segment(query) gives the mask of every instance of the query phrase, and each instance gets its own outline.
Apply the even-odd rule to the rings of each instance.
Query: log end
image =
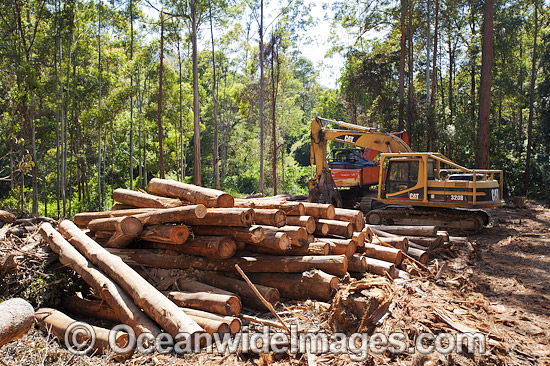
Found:
[[[326,219],[330,219],[331,220],[335,219],[335,207],[331,204],[329,204],[326,209],[325,215],[326,217]]]
[[[286,233],[282,233],[280,232],[276,234],[276,236],[278,239],[278,245],[280,249],[285,250],[289,248],[290,248],[291,244],[290,239]]]
[[[235,241],[228,237],[227,238],[223,238],[219,243],[218,253],[220,258],[221,259],[225,259],[233,257],[235,254],[237,249],[237,245]]]
[[[207,213],[207,209],[205,205],[201,204],[197,204],[194,210],[194,212],[196,217],[200,219],[205,217]]]
[[[217,199],[217,207],[222,208],[230,208],[234,207],[234,199],[231,195],[227,193],[222,193]]]
[[[177,225],[171,230],[170,234],[170,238],[173,243],[179,245],[184,244],[187,240],[189,236],[190,232],[188,227],[184,225]]]

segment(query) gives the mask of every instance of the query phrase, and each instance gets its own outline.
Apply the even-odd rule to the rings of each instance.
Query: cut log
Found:
[[[409,241],[409,245],[410,247],[412,243],[419,245],[421,247],[418,249],[424,249],[429,248],[430,250],[435,248],[438,247],[443,244],[444,240],[443,237],[439,236],[433,237],[424,237],[410,236],[406,236]]]
[[[196,204],[202,204],[208,207],[229,208],[234,206],[234,198],[229,194],[222,191],[179,182],[173,180],[153,178],[148,185],[149,192],[165,196],[178,198]]]
[[[345,209],[341,208],[335,208],[335,215],[334,219],[340,221],[345,221],[352,222],[354,226],[354,231],[362,231],[365,225],[365,221],[364,216],[362,212],[358,210]]]
[[[192,315],[188,312],[185,313],[208,333],[212,335],[217,333],[220,334],[230,334],[231,332],[229,324],[228,324],[222,320],[208,318]]]
[[[391,248],[375,244],[365,243],[364,247],[361,250],[365,256],[376,259],[382,260],[388,262],[394,263],[396,265],[400,264],[402,260],[402,250],[395,248]]]
[[[362,273],[366,273],[367,265],[365,257],[359,254],[355,254],[349,259],[348,266],[348,272]]]
[[[372,242],[373,237],[373,233],[370,227],[366,227],[361,231],[364,233],[365,237],[365,242],[370,243]]]
[[[184,291],[190,293],[203,292],[231,296],[236,296],[236,293],[222,289],[222,288],[195,280],[190,278],[178,278],[175,283],[175,287],[180,291]]]
[[[261,248],[271,249],[277,251],[285,250],[291,246],[290,238],[286,233],[272,230],[266,230],[262,229],[264,236],[263,240],[257,243],[248,243],[248,246],[251,246]]]
[[[439,237],[441,237],[444,242],[448,242],[450,237],[449,238],[449,233],[446,231],[437,231],[437,234],[435,234]]]
[[[371,258],[367,257],[363,257],[366,263],[366,271],[373,274],[381,275],[383,276],[386,272],[394,279],[395,271],[395,265],[392,263]]]
[[[363,232],[359,231],[360,232],[354,232],[351,239],[356,243],[356,245],[358,248],[363,247],[363,246],[365,242],[365,235]]]
[[[142,240],[159,243],[164,243],[178,245],[184,244],[187,240],[189,236],[189,228],[184,225],[151,225],[145,227],[142,233],[139,237]]]
[[[167,209],[158,209],[135,215],[134,216],[140,220],[143,225],[153,225],[169,223],[183,223],[189,220],[194,220],[203,218],[206,216],[207,210],[205,206],[200,204]]]
[[[137,209],[137,207],[130,205],[126,204],[118,203],[115,202],[111,207],[111,211],[121,210],[136,209]]]
[[[141,234],[143,230],[143,226],[139,220],[135,218],[130,216],[131,217],[121,217],[115,224],[115,232],[111,238],[106,242],[105,246],[113,248],[122,248],[127,247]]]
[[[275,227],[281,227],[287,225],[287,217],[284,211],[279,209],[254,209],[255,217],[255,224],[274,226]]]
[[[241,309],[241,303],[238,297],[234,296],[204,292],[193,292],[195,293],[180,291],[167,291],[162,293],[174,303],[178,306],[196,309],[223,315],[239,316]]]
[[[187,241],[184,245],[176,245],[163,243],[141,242],[137,243],[139,247],[145,249],[160,249],[171,250],[180,253],[205,257],[211,259],[226,259],[234,256],[236,252],[237,248],[236,242],[232,238],[219,236],[195,236],[195,238]]]
[[[113,200],[121,203],[131,205],[136,207],[151,208],[171,208],[185,205],[179,199],[175,198],[163,197],[150,194],[138,191],[131,190],[119,188],[114,190],[113,195]]]
[[[315,229],[314,234],[318,236],[325,236],[328,234],[329,230],[328,224],[319,222],[320,221],[316,221],[315,224]]]
[[[141,221],[134,217],[130,216],[125,216],[123,217],[119,217],[105,218],[95,219],[89,222],[88,227],[91,231],[115,231],[119,230],[124,233],[133,234],[137,236],[142,233],[143,227]]]
[[[314,299],[324,301],[328,301],[338,287],[339,283],[339,279],[335,276],[326,273],[320,270],[314,269],[298,274],[262,273],[251,274],[250,277],[255,283],[263,285],[277,288],[283,297],[295,300],[310,299]]]
[[[62,299],[61,304],[65,310],[73,314],[88,317],[116,322],[124,323],[124,321],[108,303],[100,300],[93,300],[85,299],[75,296],[64,296]]]
[[[317,219],[326,219],[333,220],[335,217],[335,207],[331,204],[315,203],[307,202],[303,202],[305,209],[305,215],[313,217]]]
[[[427,264],[429,258],[427,252],[423,250],[415,248],[409,247],[407,251],[407,254],[413,258],[414,258],[424,265]]]
[[[285,233],[288,237],[290,241],[290,246],[299,247],[307,244],[308,238],[307,230],[303,227],[297,226],[286,226],[278,228],[273,226],[261,226],[266,234],[266,236],[273,232]]]
[[[212,226],[193,226],[192,230],[195,235],[212,236],[225,236],[233,238],[237,242],[252,244],[259,243],[265,238],[265,234],[261,226],[251,226],[250,228],[236,227]]]
[[[250,245],[246,245],[246,250],[255,253],[267,254],[276,255],[297,256],[302,255],[330,255],[330,244],[323,242],[313,242],[301,247],[290,247],[284,250],[277,248],[267,248]]]
[[[36,311],[35,317],[39,326],[44,332],[51,333],[61,341],[62,343],[70,326],[75,323],[75,320],[66,315],[61,312],[54,309],[45,308],[41,308]],[[92,330],[95,336],[95,344],[90,345],[89,353],[104,354],[111,351],[109,344],[109,336],[110,330],[103,328],[94,326],[90,326],[90,330]],[[86,333],[82,328],[77,327],[68,333],[69,339],[76,337],[78,344],[85,344],[91,340],[91,334]],[[129,341],[129,337],[127,333],[119,332],[115,336],[115,342],[121,348],[126,346]],[[133,354],[134,348],[128,354],[118,354],[114,357],[117,361],[121,361],[130,357]]]
[[[330,243],[330,251],[331,255],[345,255],[348,259],[352,257],[357,250],[356,243],[351,239],[340,239],[322,238],[321,240]]]
[[[231,334],[237,334],[241,329],[241,322],[239,318],[230,316],[223,316],[200,310],[188,308],[182,308],[185,313],[192,317],[197,317],[209,319],[224,323],[228,325]]]
[[[133,265],[140,265],[162,268],[174,268],[178,269],[193,268],[207,270],[227,272],[235,272],[234,265],[238,264],[242,269],[248,273],[274,272],[279,273],[300,273],[315,268],[322,270],[325,272],[339,276],[344,275],[347,270],[347,258],[343,255],[317,256],[276,256],[258,255],[254,257],[243,256],[231,258],[224,260],[209,260],[199,257],[179,255],[174,255],[143,250],[119,249],[109,249],[109,252],[118,256],[126,262]]]
[[[293,202],[272,200],[252,199],[236,199],[235,202],[235,207],[251,208],[256,209],[280,209],[284,211],[287,216],[290,215],[301,216],[305,215],[305,208],[303,203],[299,202]]]
[[[408,243],[408,239],[405,237],[384,237],[380,236],[377,238],[373,238],[372,243],[375,244],[379,244],[380,246],[380,241],[384,241],[383,242],[403,251],[404,252],[406,252],[409,246]]]
[[[189,225],[220,226],[241,227],[249,227],[254,224],[255,215],[253,209],[237,208],[208,208],[206,215],[202,218],[186,218],[183,222]]]
[[[108,277],[87,259],[76,249],[68,242],[48,223],[43,223],[40,228],[40,232],[43,238],[48,242],[49,246],[59,257],[59,261],[79,274],[85,282],[93,288],[99,296],[109,304],[117,313],[120,319],[126,324],[133,328],[137,335],[144,333],[151,333],[156,336],[160,334],[160,330],[156,324],[135,304],[133,299],[116,283]],[[74,229],[70,231],[78,231],[78,237],[85,235],[79,229],[72,225]]]
[[[0,303],[0,347],[25,335],[30,329],[34,323],[34,308],[26,301],[20,298],[13,298]]]
[[[328,234],[333,235],[341,236],[345,238],[351,238],[353,233],[353,224],[350,222],[339,221],[333,220],[319,219],[318,222],[322,223],[326,223],[328,226]]]
[[[80,227],[86,227],[90,221],[97,219],[110,218],[126,216],[132,216],[134,215],[157,211],[156,209],[146,208],[138,208],[134,209],[127,209],[114,211],[94,212],[88,212],[80,213],[76,214],[73,218],[75,224]]]
[[[4,210],[0,210],[0,221],[2,221],[6,223],[12,223],[15,219],[15,215],[9,212]]]
[[[316,229],[316,225],[315,220],[312,216],[287,216],[287,225],[294,226],[300,226],[305,228],[308,234],[312,234],[314,233]],[[328,231],[328,226],[327,229]]]
[[[60,230],[64,237],[85,256],[102,270],[112,279],[118,283],[134,300],[135,304],[142,308],[144,311],[164,329],[174,337],[179,333],[184,332],[193,335],[202,332],[203,329],[199,326],[176,306],[150,284],[117,256],[111,254],[87,236],[70,221],[64,219],[59,226]]]
[[[263,310],[265,307],[246,282],[238,279],[226,277],[212,272],[196,272],[195,277],[200,281],[208,284],[231,292],[239,295],[242,301],[248,306],[253,306]],[[257,289],[268,302],[274,305],[280,300],[279,292],[276,288],[256,285]]]
[[[371,228],[397,235],[408,236],[436,236],[437,232],[437,226],[414,226],[380,225],[367,225]]]

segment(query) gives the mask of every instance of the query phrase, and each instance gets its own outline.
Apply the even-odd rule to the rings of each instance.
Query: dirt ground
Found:
[[[458,242],[442,251],[430,263],[431,274],[423,273],[420,277],[407,280],[397,280],[392,284],[393,300],[386,315],[377,323],[374,331],[388,334],[397,331],[405,332],[410,343],[421,332],[437,333],[469,329],[482,331],[488,338],[486,354],[452,353],[448,355],[394,354],[389,352],[369,355],[366,361],[357,363],[367,365],[550,365],[550,209],[530,203],[524,210],[506,206],[491,210],[491,224],[478,235],[472,235],[467,242]],[[189,365],[200,363],[204,365],[239,365],[243,364],[270,365],[346,365],[352,363],[348,356],[327,354],[315,355],[302,354],[296,355],[276,354],[254,355],[208,355],[178,356],[154,354],[150,355],[137,355],[126,361],[125,365],[158,365],[162,364]],[[0,362],[7,365],[98,365],[108,363],[108,357],[75,357],[65,350],[55,341],[35,328],[26,337],[0,348]],[[328,329],[329,313],[316,306],[296,302],[280,304],[277,309],[283,312],[287,321],[297,320],[300,325],[310,329]],[[439,272],[441,276],[435,280],[434,275]],[[266,313],[256,315],[267,317]]]

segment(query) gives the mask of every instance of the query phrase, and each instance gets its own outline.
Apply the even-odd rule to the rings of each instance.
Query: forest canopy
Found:
[[[144,189],[151,178],[162,176],[222,189],[237,195],[290,193],[305,195],[311,170],[309,156],[309,123],[316,115],[377,128],[385,132],[408,130],[413,150],[441,152],[460,165],[504,170],[505,193],[550,202],[550,32],[547,5],[544,1],[470,0],[333,1],[324,4],[303,0],[275,2],[228,0],[92,0],[15,0],[0,2],[0,206],[55,217],[69,217],[79,211],[109,209],[114,188]],[[321,85],[319,65],[300,47],[312,39],[321,20],[311,15],[313,6],[322,7],[331,32],[329,56],[341,56],[345,62],[334,88]]]

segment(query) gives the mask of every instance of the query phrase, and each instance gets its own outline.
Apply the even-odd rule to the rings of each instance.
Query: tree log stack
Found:
[[[425,265],[431,253],[444,243],[454,238],[432,226],[367,226],[361,211],[336,208],[332,205],[286,200],[282,197],[235,199],[225,192],[164,179],[155,179],[148,184],[148,192],[116,189],[113,196],[116,203],[111,211],[80,213],[74,216],[75,225],[65,219],[59,226],[60,234],[49,223],[42,226],[41,233],[64,265],[68,266],[84,279],[102,301],[84,299],[73,296],[65,297],[61,303],[68,310],[77,308],[76,315],[127,323],[139,334],[145,332],[159,334],[161,328],[171,333],[236,333],[241,327],[239,318],[242,308],[253,308],[265,311],[265,305],[236,271],[237,264],[252,281],[260,294],[274,306],[282,297],[293,300],[313,299],[329,302],[339,286],[340,280],[350,272],[355,276],[402,277],[412,261]],[[49,317],[62,330],[67,318],[46,308],[42,318],[43,324]],[[80,229],[89,229],[86,234]]]

